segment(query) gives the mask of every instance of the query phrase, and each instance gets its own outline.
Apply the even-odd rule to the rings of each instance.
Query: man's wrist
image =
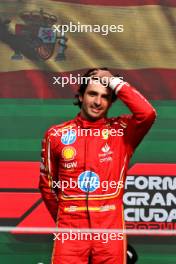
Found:
[[[128,84],[121,79],[122,78],[116,77],[112,77],[114,78],[110,78],[109,86],[115,93],[116,94],[118,93],[125,84]]]

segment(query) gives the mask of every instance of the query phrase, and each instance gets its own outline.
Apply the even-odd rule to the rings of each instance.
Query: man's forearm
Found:
[[[156,116],[156,112],[154,108],[152,106],[146,99],[143,95],[142,95],[134,88],[127,83],[118,78],[114,78],[109,84],[109,87],[114,90],[114,91],[119,99],[123,101],[127,106],[133,114],[135,119],[139,122],[142,122],[146,120],[146,119],[150,119],[152,123],[154,121]]]

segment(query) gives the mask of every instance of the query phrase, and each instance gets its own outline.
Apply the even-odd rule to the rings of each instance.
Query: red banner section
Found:
[[[26,70],[14,72],[0,72],[0,87],[3,87],[0,92],[0,98],[37,98],[46,99],[69,98],[73,98],[81,82],[81,76],[89,69],[82,69],[84,70],[65,72],[52,73],[50,72],[44,72],[37,70]],[[175,78],[176,74],[176,70],[170,69],[147,69],[133,70],[111,69],[114,75],[118,75],[122,77],[138,89],[145,96],[149,99],[158,100],[176,100]]]
[[[6,162],[0,162],[0,189],[37,189],[38,187],[38,178],[40,165],[39,162],[16,162],[8,161]]]
[[[152,164],[148,164],[136,164],[131,168],[129,170],[125,185],[124,204],[125,208],[124,211],[127,229],[162,230],[176,230],[176,199],[175,195],[176,185],[176,164]],[[17,219],[19,224],[16,227],[31,227],[39,228],[42,227],[55,227],[55,224],[41,199],[38,188],[39,174],[39,162],[0,162],[0,221],[6,219]],[[18,233],[18,231],[13,231],[13,233]],[[8,200],[8,208],[6,205]]]
[[[38,193],[27,193],[9,192],[1,192],[0,195],[0,218],[19,218],[23,216],[29,208],[30,208],[39,200],[40,196],[40,194]]]

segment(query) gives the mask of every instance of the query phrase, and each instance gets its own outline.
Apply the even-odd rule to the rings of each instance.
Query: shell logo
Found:
[[[65,158],[63,159],[68,161],[69,160],[75,159],[74,158],[76,154],[76,149],[73,147],[69,147],[71,146],[67,147],[64,147],[62,151],[62,157]]]

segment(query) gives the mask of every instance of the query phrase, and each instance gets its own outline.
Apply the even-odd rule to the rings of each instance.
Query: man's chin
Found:
[[[93,112],[89,113],[89,119],[92,119],[90,120],[95,121],[100,119],[105,116],[103,114],[91,113]]]
[[[97,113],[90,110],[88,111],[83,111],[82,109],[82,116],[88,120],[92,121],[96,121],[106,116],[106,113],[101,111],[101,113]]]

